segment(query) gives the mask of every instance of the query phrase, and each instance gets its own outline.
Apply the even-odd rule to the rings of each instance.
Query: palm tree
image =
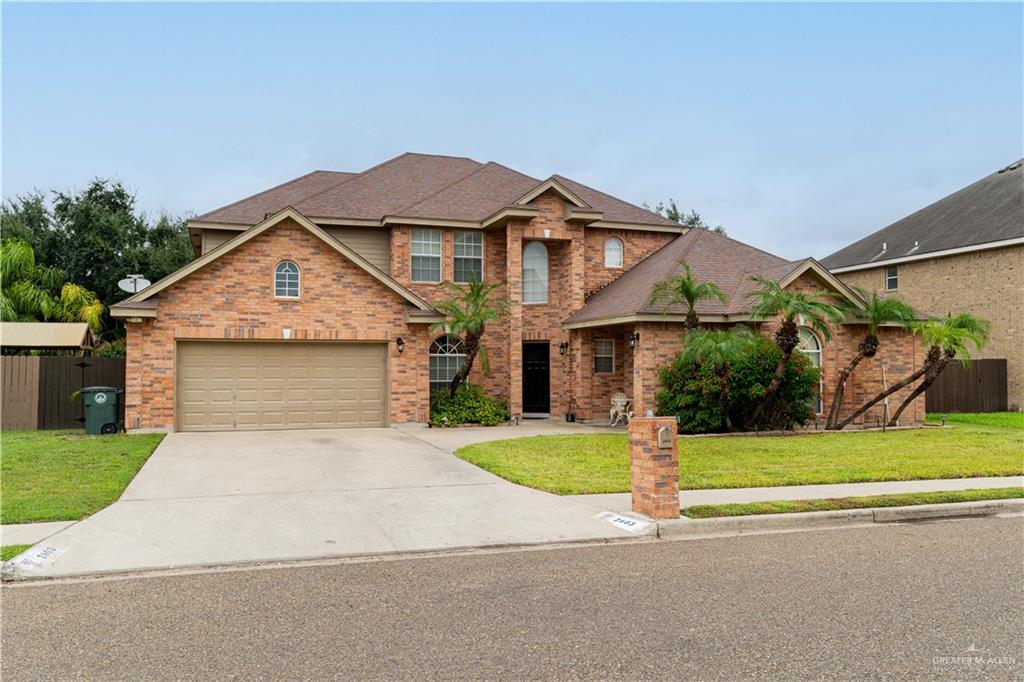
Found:
[[[664,303],[663,312],[676,304],[685,305],[687,309],[685,325],[687,330],[694,330],[699,328],[699,318],[695,311],[695,305],[702,300],[716,299],[725,305],[727,298],[714,282],[699,282],[694,278],[689,265],[685,260],[679,260],[682,270],[682,274],[678,274],[656,283],[651,291],[649,302],[653,305]]]
[[[495,291],[504,285],[504,282],[485,284],[473,278],[467,285],[456,284],[449,282],[444,283],[453,293],[448,299],[436,303],[434,307],[446,317],[445,321],[432,325],[431,329],[435,332],[441,331],[460,337],[463,341],[465,356],[464,362],[450,383],[450,396],[454,397],[460,385],[467,379],[477,355],[480,356],[484,372],[488,374],[490,370],[488,350],[481,340],[487,323],[498,320],[506,314],[509,305],[507,301],[494,296]]]
[[[922,366],[903,379],[884,390],[866,402],[852,414],[838,424],[837,428],[842,429],[874,405],[924,376],[922,383],[912,391],[892,416],[888,425],[895,425],[900,415],[909,405],[931,385],[946,366],[956,357],[969,361],[970,355],[969,343],[979,349],[984,346],[988,336],[989,323],[968,313],[953,315],[949,313],[943,320],[928,320],[913,326],[915,334],[920,334],[926,350],[925,360]]]
[[[7,321],[22,321],[51,320],[69,322],[86,322],[95,331],[99,331],[104,307],[95,294],[79,285],[67,282],[64,274],[59,270],[37,264],[32,247],[26,242],[19,240],[7,240],[0,247],[0,319]]]
[[[797,319],[801,318],[803,324],[818,332],[826,341],[831,339],[831,329],[828,322],[839,323],[845,316],[843,311],[836,305],[827,301],[833,295],[823,289],[808,293],[787,290],[776,281],[753,275],[750,279],[760,285],[760,289],[747,295],[754,301],[750,312],[751,318],[765,320],[782,317],[774,336],[775,342],[782,352],[771,380],[766,388],[761,400],[756,403],[745,418],[745,426],[749,426],[755,422],[772,396],[779,390],[793,352],[799,344],[799,333]]]
[[[880,343],[877,334],[879,327],[889,324],[895,324],[902,327],[910,326],[914,319],[914,313],[910,306],[898,298],[878,296],[877,291],[868,292],[858,287],[857,291],[863,300],[863,304],[848,304],[845,311],[850,315],[866,322],[865,334],[858,345],[857,352],[847,365],[840,371],[825,429],[835,429],[845,392],[846,381],[862,360],[873,357],[877,354]]]
[[[733,424],[728,409],[728,382],[730,370],[733,364],[753,347],[756,337],[750,329],[745,327],[735,327],[731,329],[710,331],[696,329],[688,332],[684,338],[684,345],[680,355],[686,361],[691,361],[703,366],[708,364],[712,367],[719,382],[719,399],[725,425],[728,431],[733,432],[737,430]]]

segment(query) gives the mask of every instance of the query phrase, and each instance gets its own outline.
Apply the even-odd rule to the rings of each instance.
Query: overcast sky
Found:
[[[557,172],[639,204],[673,198],[727,228],[730,235],[787,257],[822,256],[1022,157],[1022,5],[908,4],[836,5],[268,5],[19,5],[3,4],[3,196],[8,197],[37,188],[80,188],[94,176],[118,178],[136,191],[140,206],[148,212],[201,213],[314,169],[358,171],[407,150],[495,160],[541,179]]]

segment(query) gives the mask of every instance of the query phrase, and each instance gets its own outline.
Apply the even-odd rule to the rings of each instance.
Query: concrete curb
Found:
[[[1006,513],[1024,513],[1024,499],[1010,499],[954,503],[857,509],[832,511],[771,514],[701,519],[682,518],[658,522],[658,537],[663,538],[708,536],[809,530],[851,526],[947,518],[978,517]]]

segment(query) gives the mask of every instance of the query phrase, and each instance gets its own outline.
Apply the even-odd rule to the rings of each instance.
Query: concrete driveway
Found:
[[[50,577],[115,572],[493,546],[623,538],[632,535],[596,517],[598,510],[584,502],[513,485],[455,457],[450,450],[472,441],[590,429],[547,422],[530,426],[442,430],[411,428],[169,434],[117,503],[45,540],[49,556],[34,566],[15,565],[13,577]]]

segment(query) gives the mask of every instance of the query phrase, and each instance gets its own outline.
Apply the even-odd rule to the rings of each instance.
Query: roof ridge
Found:
[[[445,158],[469,160],[479,164],[480,162],[472,158],[473,157],[442,154],[435,154],[419,152],[406,152],[399,156],[422,156],[440,158]]]
[[[556,173],[549,177],[568,181],[581,186],[600,195],[625,203],[648,213],[663,220],[667,220],[670,222],[674,222],[647,208],[643,207],[610,194],[563,175]]]
[[[314,170],[292,179],[278,184],[264,190],[211,210],[193,218],[193,220],[200,220],[205,217],[230,208],[242,203],[243,202],[253,200],[270,192],[290,185],[308,177],[316,173],[325,171]],[[345,178],[342,183],[348,180],[352,178]],[[337,171],[327,171],[325,172],[339,172]]]
[[[736,239],[725,234],[721,234],[709,228],[695,228],[698,229],[702,229],[709,233],[714,234],[716,237],[728,240],[766,255],[784,262],[791,262],[782,257],[750,244]]]
[[[428,194],[418,199],[412,203],[400,209],[391,215],[400,217],[404,211],[409,210],[435,196],[473,176],[492,164],[497,165],[493,162],[485,162],[465,175],[461,176],[434,192]],[[467,157],[449,157],[452,158],[469,158]],[[475,161],[473,159],[468,160]]]
[[[355,173],[351,176],[336,184],[330,186],[320,191],[302,198],[295,203],[300,204],[334,189],[374,171],[386,165],[393,163],[406,156],[414,155],[412,152],[405,152],[397,156],[377,164],[363,171]]]

